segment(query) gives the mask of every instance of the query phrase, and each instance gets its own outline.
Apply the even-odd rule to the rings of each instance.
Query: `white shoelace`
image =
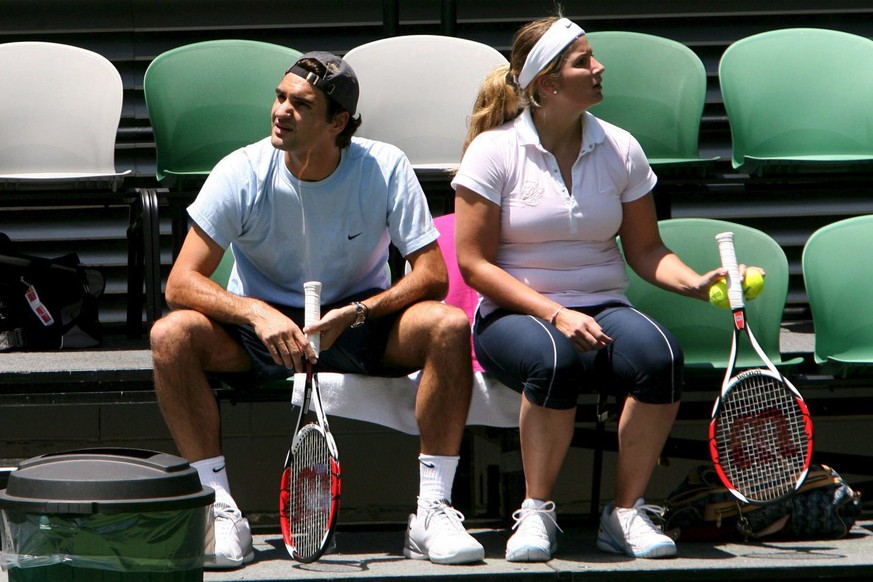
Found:
[[[544,535],[547,533],[541,520],[530,520],[529,518],[535,515],[545,515],[554,524],[558,531],[563,532],[552,513],[556,507],[553,501],[548,501],[539,508],[520,508],[513,513],[512,517],[515,521],[512,530],[521,529],[531,529],[535,528]],[[528,524],[523,527],[524,522]]]
[[[662,529],[653,523],[649,515],[652,514],[659,516],[663,516],[665,512],[665,508],[652,504],[643,504],[632,507],[635,513],[623,525],[626,531],[626,535],[631,532],[632,525],[635,519],[639,519],[646,526],[655,532],[663,535]]]
[[[214,512],[214,516],[216,519],[220,517],[231,519],[236,519],[241,517],[241,512],[230,507],[226,506],[214,506],[213,510]]]
[[[640,510],[646,513],[642,514],[649,520],[648,515],[649,513],[654,514],[659,516],[659,517],[664,515],[666,511],[664,507],[653,504],[643,504],[635,507]]]
[[[234,528],[240,517],[240,515],[231,511],[223,511],[216,514],[214,519],[215,535],[217,539],[222,539],[228,536]]]
[[[431,520],[436,520],[437,526],[444,530],[448,530],[449,528],[455,532],[460,531],[467,533],[462,523],[465,519],[463,513],[443,501],[432,501],[423,507],[426,511],[426,526],[430,524]]]

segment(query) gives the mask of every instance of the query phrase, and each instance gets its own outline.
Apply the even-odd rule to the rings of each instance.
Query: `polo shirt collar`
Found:
[[[520,145],[525,146],[533,146],[543,149],[535,126],[531,114],[531,110],[528,106],[515,121],[516,128],[519,136]],[[599,120],[593,115],[586,111],[584,114],[583,139],[582,153],[589,151],[597,144],[602,143],[605,138],[605,132]]]

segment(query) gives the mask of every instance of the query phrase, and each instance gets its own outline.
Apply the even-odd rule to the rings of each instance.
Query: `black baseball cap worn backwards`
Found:
[[[359,95],[359,86],[357,77],[350,65],[338,56],[325,51],[313,51],[302,55],[285,73],[292,73],[302,78],[315,87],[322,90],[333,100],[354,116],[356,112],[356,108]],[[325,76],[320,76],[302,67],[299,63],[304,59],[312,59],[318,61],[326,68]]]

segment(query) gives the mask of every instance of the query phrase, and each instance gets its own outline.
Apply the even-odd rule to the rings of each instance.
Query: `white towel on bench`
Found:
[[[325,412],[330,415],[379,424],[409,434],[419,434],[415,416],[415,404],[420,372],[398,378],[388,378],[351,374],[325,373],[318,376]],[[480,372],[475,372],[473,392],[467,425],[503,427],[517,427],[520,402],[520,394]],[[294,405],[301,405],[305,374],[295,374],[293,400]]]

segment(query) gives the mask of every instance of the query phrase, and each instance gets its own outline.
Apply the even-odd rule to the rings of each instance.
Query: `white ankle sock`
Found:
[[[453,482],[460,456],[441,456],[420,454],[419,458],[420,479],[419,500],[445,500],[450,503]]]
[[[211,458],[205,459],[191,463],[191,466],[197,470],[202,485],[210,487],[215,490],[215,500],[214,505],[220,507],[227,507],[238,512],[238,508],[230,493],[230,491],[224,455]]]

